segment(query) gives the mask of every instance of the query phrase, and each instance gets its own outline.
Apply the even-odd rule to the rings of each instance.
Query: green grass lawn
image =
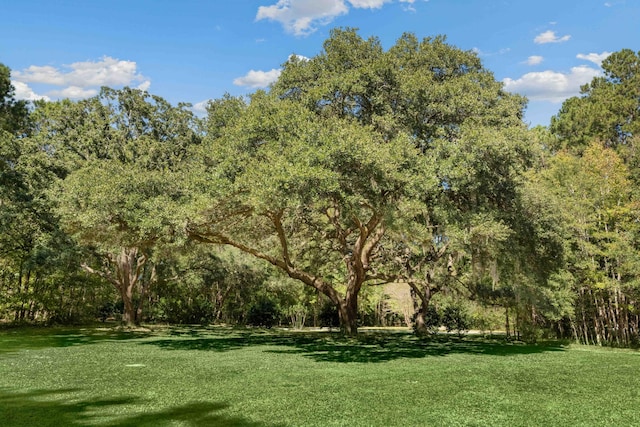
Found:
[[[640,426],[640,352],[580,346],[510,344],[478,337],[439,337],[426,341],[401,332],[367,332],[356,340],[318,332],[294,332],[205,328],[168,328],[145,332],[122,332],[106,329],[9,329],[0,331],[0,426],[72,426],[76,425],[137,426],[379,426]]]

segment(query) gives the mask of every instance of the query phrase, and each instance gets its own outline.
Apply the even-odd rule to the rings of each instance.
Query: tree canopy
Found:
[[[127,324],[151,320],[186,322],[224,321],[267,326],[279,323],[340,326],[346,334],[354,335],[362,324],[405,323],[424,335],[440,325],[459,332],[470,326],[496,328],[499,309],[506,332],[533,341],[547,333],[595,344],[632,345],[638,341],[640,240],[639,167],[639,53],[624,48],[603,61],[603,74],[582,88],[580,96],[566,100],[548,128],[529,129],[522,119],[527,99],[507,92],[475,52],[458,49],[441,36],[420,39],[405,33],[388,49],[376,37],[362,38],[354,28],[333,29],[320,52],[310,59],[292,55],[271,87],[242,98],[226,95],[208,103],[206,118],[197,118],[187,104],[174,104],[141,90],[103,88],[99,95],[83,100],[28,103],[16,100],[8,68],[0,65],[0,318],[18,321],[69,321],[116,316]]]
[[[521,120],[523,100],[502,90],[502,86],[485,70],[474,53],[461,51],[438,37],[420,42],[408,33],[386,52],[375,37],[364,41],[354,29],[334,30],[319,55],[308,60],[292,55],[270,93],[256,93],[244,109],[230,98],[210,106],[210,123],[222,123],[209,138],[210,151],[223,160],[215,165],[220,193],[214,196],[213,206],[201,221],[195,221],[189,231],[203,241],[231,244],[270,262],[294,277],[324,293],[338,308],[345,331],[355,333],[358,294],[365,283],[401,279],[399,273],[383,265],[379,246],[383,238],[400,240],[386,243],[387,252],[409,238],[404,227],[413,222],[421,223],[426,234],[410,237],[432,242],[452,238],[445,231],[445,224],[465,222],[468,227],[481,210],[506,208],[515,194],[527,151],[526,130]],[[236,236],[239,231],[255,243],[244,243]],[[442,218],[444,204],[456,210]],[[259,250],[254,241],[267,243]],[[432,226],[440,227],[434,238]],[[344,286],[343,295],[336,292]]]
[[[148,287],[156,280],[156,272],[152,260],[155,248],[162,242],[170,241],[180,227],[175,217],[183,192],[178,186],[181,163],[184,159],[189,145],[198,143],[199,138],[193,114],[183,104],[175,108],[161,98],[141,91],[127,88],[119,91],[103,88],[99,96],[75,103],[67,100],[44,105],[34,116],[40,132],[33,138],[48,152],[60,179],[52,191],[64,229],[81,244],[95,253],[102,260],[98,267],[83,263],[84,270],[101,275],[114,285],[123,299],[125,310],[125,323],[140,322],[142,306]],[[134,298],[138,305],[134,309]]]

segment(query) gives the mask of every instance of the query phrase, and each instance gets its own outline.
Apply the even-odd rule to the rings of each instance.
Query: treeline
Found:
[[[15,100],[8,67],[0,67],[0,317],[8,322],[73,322],[116,317],[126,324],[145,322],[317,325],[340,326],[346,334],[355,334],[359,325],[409,324],[422,335],[443,324],[450,330],[501,328],[531,342],[546,334],[588,343],[627,346],[637,344],[640,309],[640,210],[639,199],[640,55],[627,49],[612,54],[602,63],[603,75],[582,88],[582,94],[565,102],[549,128],[528,128],[522,119],[527,100],[504,90],[474,52],[460,50],[441,37],[419,39],[406,33],[387,51],[376,38],[363,39],[352,29],[335,29],[319,54],[311,59],[291,56],[275,84],[244,99],[228,96],[209,102],[205,119],[193,115],[188,104],[171,105],[162,98],[137,90],[103,88],[98,96],[80,101],[35,102],[31,105]]]

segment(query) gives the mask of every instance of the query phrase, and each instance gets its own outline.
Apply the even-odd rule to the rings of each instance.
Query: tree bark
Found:
[[[505,304],[505,324],[506,338],[508,339],[511,337],[510,332],[509,310],[509,309],[508,305]]]
[[[418,297],[419,303],[415,316],[414,325],[415,334],[419,336],[427,336],[430,332],[426,322],[426,316],[428,312],[430,301],[432,294],[431,290],[428,284],[426,284],[421,288],[416,284],[410,281],[409,284],[417,297]]]
[[[338,306],[341,328],[342,333],[347,336],[356,336],[358,332],[357,325],[357,293],[350,296],[348,293],[346,298],[341,300]]]
[[[89,273],[96,274],[108,280],[117,290],[123,302],[123,312],[122,323],[127,326],[131,326],[139,323],[142,317],[142,305],[137,311],[133,301],[133,296],[136,288],[139,284],[143,268],[147,260],[147,256],[136,247],[129,248],[122,247],[120,253],[115,256],[111,254],[105,257],[106,262],[104,270],[96,270],[83,263],[82,268]],[[143,298],[142,293],[139,297]]]
[[[337,308],[343,333],[350,336],[357,335],[357,321],[358,295],[363,284],[372,277],[368,276],[372,254],[386,231],[382,223],[382,215],[378,212],[373,213],[366,223],[353,216],[352,220],[355,225],[351,230],[344,230],[339,223],[337,214],[327,214],[330,222],[334,225],[341,253],[348,274],[346,290],[344,296],[340,295],[333,284],[325,280],[319,275],[314,274],[296,266],[294,260],[290,252],[287,234],[282,224],[283,210],[262,213],[262,215],[270,221],[280,246],[280,253],[276,256],[264,252],[241,242],[221,232],[211,231],[202,232],[187,225],[186,232],[193,238],[202,242],[229,245],[268,262],[282,270],[291,278],[298,280],[324,294]],[[347,236],[356,236],[353,242],[348,242]]]

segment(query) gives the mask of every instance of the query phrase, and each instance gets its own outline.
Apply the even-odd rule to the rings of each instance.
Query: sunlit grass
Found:
[[[424,342],[404,333],[366,333],[356,341],[327,333],[189,328],[166,328],[161,330],[124,332],[94,329],[0,330],[0,426],[132,425],[257,426],[508,426],[640,425],[640,356],[639,352],[577,346],[512,344],[478,337],[440,337]]]

